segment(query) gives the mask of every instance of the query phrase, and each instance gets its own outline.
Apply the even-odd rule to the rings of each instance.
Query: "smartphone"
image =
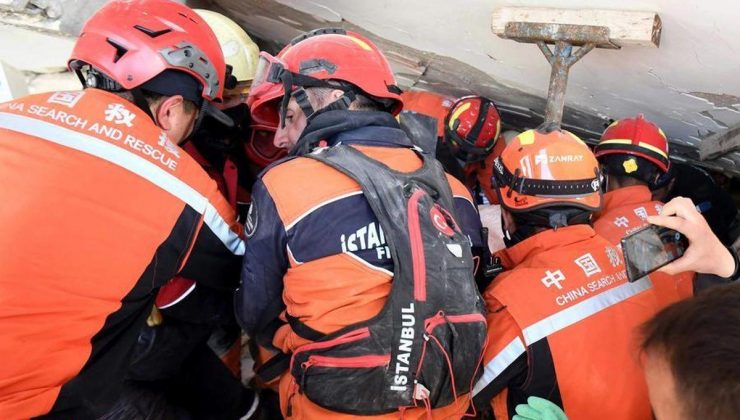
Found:
[[[649,225],[623,238],[621,242],[625,263],[625,267],[629,282],[633,282],[681,257],[688,246],[688,240],[680,233],[674,230],[654,225]]]

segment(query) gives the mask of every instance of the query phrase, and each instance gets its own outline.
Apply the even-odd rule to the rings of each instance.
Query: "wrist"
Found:
[[[731,249],[722,245],[719,249],[720,255],[717,267],[718,268],[715,274],[721,277],[726,278],[732,278],[736,274],[738,270],[738,265],[737,254]]]

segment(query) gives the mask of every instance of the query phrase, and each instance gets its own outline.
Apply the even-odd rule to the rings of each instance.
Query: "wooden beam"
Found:
[[[699,151],[701,161],[715,159],[733,151],[740,150],[740,123],[724,131],[710,135],[702,139]]]
[[[608,28],[608,37],[610,42],[619,47],[632,46],[655,47],[659,46],[662,23],[657,13],[653,12],[588,9],[563,9],[528,7],[504,7],[495,11],[492,16],[492,30],[498,37],[515,39],[524,42],[534,42],[527,39],[519,39],[511,34],[512,23],[550,24],[553,33],[558,32],[557,25],[578,25]],[[507,35],[507,24],[509,28],[509,35]],[[608,45],[598,45],[602,47],[608,47]]]

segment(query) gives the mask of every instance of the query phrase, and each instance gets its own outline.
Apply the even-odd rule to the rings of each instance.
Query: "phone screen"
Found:
[[[633,282],[682,256],[688,246],[688,242],[682,234],[674,230],[654,225],[650,225],[625,237],[621,241],[625,262],[625,266],[629,281]]]

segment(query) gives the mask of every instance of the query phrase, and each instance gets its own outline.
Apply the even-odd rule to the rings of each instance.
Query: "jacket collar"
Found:
[[[603,195],[604,204],[601,211],[594,216],[597,218],[616,208],[629,205],[637,205],[646,203],[652,201],[652,194],[648,187],[641,185],[632,186],[626,187],[607,192]]]
[[[558,230],[551,229],[538,233],[509,248],[504,249],[497,254],[500,257],[505,268],[510,269],[519,264],[531,256],[544,253],[554,249],[592,238],[597,235],[591,226],[582,224],[556,229]]]
[[[407,147],[412,147],[412,143],[401,129],[397,121],[390,113],[378,111],[362,111],[332,110],[320,114],[311,120],[302,133],[297,143],[291,151],[291,155],[302,155],[308,153],[322,141],[326,141],[329,147],[340,142],[345,143],[362,144],[374,146]]]

